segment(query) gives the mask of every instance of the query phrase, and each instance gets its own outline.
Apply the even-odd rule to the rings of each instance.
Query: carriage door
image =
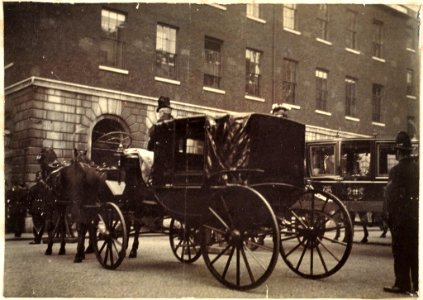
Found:
[[[98,165],[117,166],[119,157],[116,155],[120,144],[126,149],[132,142],[127,126],[118,118],[109,117],[99,121],[93,128],[92,137],[92,142],[91,159]]]

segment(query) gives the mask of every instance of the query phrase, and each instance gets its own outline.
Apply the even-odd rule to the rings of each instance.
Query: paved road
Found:
[[[58,245],[55,245],[53,256],[44,256],[45,245],[29,245],[27,240],[5,240],[4,283],[4,297],[118,297],[133,298],[147,297],[174,298],[188,297],[203,298],[359,298],[385,298],[393,296],[382,292],[382,286],[393,283],[393,268],[390,244],[390,238],[379,239],[379,231],[372,231],[369,244],[358,244],[362,236],[360,231],[355,233],[355,241],[350,258],[341,270],[331,277],[321,280],[308,280],[295,275],[280,259],[271,277],[261,287],[245,292],[240,292],[227,289],[214,279],[201,259],[191,265],[184,265],[178,262],[171,252],[167,236],[146,236],[142,238],[138,258],[125,260],[117,270],[109,271],[102,268],[93,254],[88,255],[86,260],[80,264],[72,263],[76,245],[68,243],[67,256],[57,256]]]

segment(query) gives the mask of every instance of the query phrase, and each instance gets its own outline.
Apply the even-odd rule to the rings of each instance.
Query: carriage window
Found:
[[[395,151],[394,146],[393,144],[381,144],[379,145],[378,146],[378,159],[377,172],[377,176],[380,176],[387,177],[391,168],[398,163],[397,162],[395,155]]]
[[[370,142],[355,142],[354,143],[342,144],[341,149],[341,164],[342,176],[345,177],[370,176],[370,161],[371,157],[370,150]]]
[[[312,176],[335,175],[335,157],[334,153],[335,145],[320,145],[316,146],[312,146],[310,149],[311,157],[311,172]]]

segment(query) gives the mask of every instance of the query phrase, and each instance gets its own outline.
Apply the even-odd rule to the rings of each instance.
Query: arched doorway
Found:
[[[97,122],[92,131],[92,137],[91,160],[100,165],[106,164],[108,166],[116,166],[119,158],[115,154],[120,144],[122,144],[125,148],[129,146],[132,141],[130,137],[129,130],[125,123],[119,118],[111,116],[107,116]]]

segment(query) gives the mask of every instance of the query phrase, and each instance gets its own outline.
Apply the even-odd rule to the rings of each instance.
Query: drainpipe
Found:
[[[276,94],[275,79],[276,69],[275,71],[276,65],[275,67],[276,61],[276,14],[276,10],[277,4],[273,4],[272,8],[273,18],[273,32],[272,51],[272,104],[275,103],[276,99],[275,100]]]

